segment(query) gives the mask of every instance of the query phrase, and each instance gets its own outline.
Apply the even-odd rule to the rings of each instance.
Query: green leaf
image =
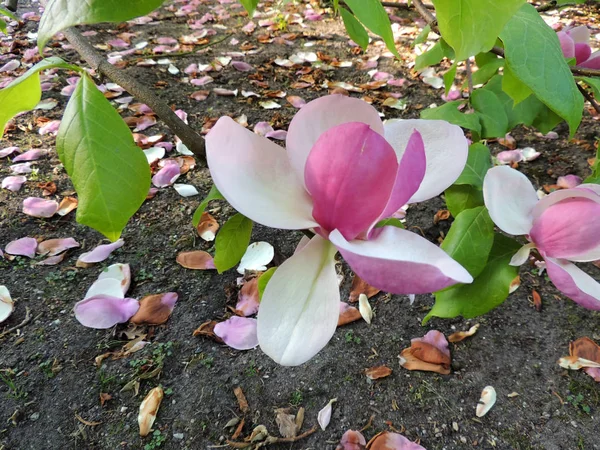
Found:
[[[593,90],[594,96],[597,100],[600,100],[600,78],[584,77],[577,77],[577,79],[582,81],[586,83]]]
[[[442,36],[456,52],[456,59],[460,61],[482,52],[487,52],[494,46],[497,37],[511,17],[517,12],[525,0],[433,0],[439,27]]]
[[[194,227],[197,227],[201,219],[202,215],[208,204],[212,200],[225,200],[225,199],[214,184],[213,184],[209,192],[197,208],[193,215],[192,222]]]
[[[563,121],[561,117],[548,108],[544,106],[540,113],[536,116],[532,123],[532,125],[536,128],[543,134],[545,134],[554,129],[557,125]]]
[[[41,90],[39,72],[43,70],[58,67],[73,70],[83,70],[78,67],[67,64],[61,58],[53,57],[41,61],[35,65],[22,75],[0,91],[0,139],[3,135],[3,132],[7,122],[18,113],[33,109],[39,102],[41,98]]]
[[[469,185],[454,185],[445,190],[445,198],[448,209],[455,218],[463,211],[485,205],[484,204],[483,194],[481,190]]]
[[[486,83],[493,76],[497,73],[498,69],[504,65],[504,58],[495,58],[486,64],[478,67],[480,68],[472,74],[472,81],[474,86]],[[468,81],[463,82],[463,87],[468,86]]]
[[[502,84],[502,89],[514,102],[514,107],[518,104],[529,97],[532,93],[531,89],[528,87],[515,76],[509,66],[505,66],[503,71]]]
[[[1,6],[0,7],[0,15],[8,17],[14,20],[18,20],[16,16],[10,11]]]
[[[78,195],[77,222],[88,226],[100,232],[113,241],[117,240],[130,217],[136,212],[145,200],[150,184],[150,172],[147,160],[142,150],[134,143],[132,135],[127,125],[105,97],[98,89],[88,75],[83,74],[67,106],[57,135],[56,146],[58,155],[73,183]]]
[[[367,32],[363,26],[354,16],[354,15],[344,8],[340,8],[340,13],[349,36],[352,40],[364,50],[366,50],[368,46],[369,41],[369,37]]]
[[[452,65],[450,69],[444,73],[443,78],[445,90],[445,94],[447,95],[452,87],[453,84],[455,79],[457,68],[456,60]]]
[[[253,15],[257,7],[259,0],[240,0],[241,3],[247,12],[249,17],[252,18]],[[337,9],[337,4],[336,6],[336,11]]]
[[[412,48],[421,43],[425,42],[428,37],[428,36],[431,31],[431,27],[430,25],[426,25],[419,34],[416,39],[415,39],[411,45]]]
[[[77,0],[49,0],[40,21],[38,33],[38,47],[41,52],[48,41],[58,32],[72,26],[84,24],[93,24],[103,22],[123,22],[137,17],[146,15],[160,6],[164,0]]]
[[[430,108],[422,110],[420,116],[422,119],[435,120],[444,120],[451,123],[476,132],[480,134],[481,130],[481,126],[479,118],[476,114],[466,114],[459,111],[457,108],[465,102],[458,100],[445,103],[444,105],[434,108]]]
[[[415,62],[415,70],[420,70],[426,67],[436,65],[440,63],[444,57],[450,59],[454,59],[454,52],[450,46],[441,38],[434,46],[422,54],[417,56]]]
[[[217,235],[215,242],[215,253],[214,262],[219,274],[235,266],[241,259],[245,253],[249,244],[253,225],[252,221],[241,214],[237,213],[228,220],[223,226]]]
[[[488,138],[504,136],[509,131],[508,122],[508,118],[500,101],[497,95],[491,91],[483,89],[476,89],[471,96],[471,104],[480,117],[482,128],[481,137]]]
[[[382,220],[378,222],[375,226],[375,228],[381,228],[387,226],[392,226],[403,229],[406,227],[404,225],[399,219],[391,217]]]
[[[494,237],[493,245],[489,255],[488,261],[483,271],[477,276],[472,284],[463,284],[435,293],[435,304],[423,321],[423,325],[433,317],[451,318],[461,315],[465,318],[472,318],[483,314],[500,305],[508,297],[510,285],[518,273],[519,268],[508,265],[511,259],[521,245],[516,241],[503,235],[496,233]]]
[[[0,31],[5,34],[7,33],[7,23],[2,19],[0,19]]]
[[[480,143],[474,143],[469,148],[469,152],[467,162],[463,171],[454,184],[457,185],[470,185],[482,190],[484,178],[487,172],[492,166],[492,161],[490,151],[488,147]]]
[[[257,283],[259,297],[259,301],[261,300],[265,289],[268,283],[274,274],[277,268],[278,267],[271,267],[265,272],[261,275],[259,277]]]
[[[390,21],[387,13],[379,0],[344,0],[359,21],[371,31],[383,39],[388,49],[398,58],[401,58],[396,48],[393,35]]]
[[[494,239],[494,224],[489,215],[488,210],[483,206],[465,210],[458,214],[441,246],[444,251],[464,267],[474,278],[478,276],[485,267]]]
[[[484,53],[480,53],[476,55],[475,56],[475,61],[478,67],[480,68],[489,63],[499,58],[498,57],[497,55],[491,52],[486,52]]]
[[[564,58],[558,38],[554,30],[548,26],[532,5],[524,4],[508,23],[500,35],[505,47],[505,57],[510,71],[522,82],[546,105],[557,114],[568,122],[571,136],[575,133],[581,121],[584,101],[577,87],[569,67]]]

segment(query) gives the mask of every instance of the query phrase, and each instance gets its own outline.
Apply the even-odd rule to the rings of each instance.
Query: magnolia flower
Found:
[[[525,175],[508,167],[495,167],[487,172],[483,186],[484,200],[492,219],[499,228],[511,235],[524,235],[530,242],[519,250],[513,257],[510,264],[516,266],[527,262],[531,249],[536,248],[544,259],[549,277],[556,287],[568,297],[588,309],[600,310],[600,284],[569,261],[586,262],[600,259],[600,234],[598,230],[600,223],[600,185],[592,184],[583,184],[571,189],[558,190],[538,200],[536,191]]]
[[[332,94],[308,103],[293,118],[286,138],[287,150],[241,126],[228,117],[221,117],[207,136],[206,144],[208,165],[215,185],[234,208],[256,222],[270,227],[295,230],[312,229],[317,233],[311,240],[303,240],[293,256],[277,268],[264,291],[258,315],[258,340],[262,351],[282,365],[299,365],[313,357],[333,336],[338,321],[340,296],[334,258],[338,250],[355,272],[368,283],[385,291],[398,294],[416,294],[433,292],[457,283],[470,283],[472,276],[441,249],[415,233],[392,226],[376,227],[378,222],[391,216],[405,204],[426,200],[438,195],[455,181],[465,166],[468,150],[467,142],[460,128],[443,121],[395,120],[382,123],[376,110],[362,100]]]
[[[589,44],[590,34],[589,30],[585,25],[572,28],[567,28],[563,31],[557,33],[563,53],[566,58],[575,58],[577,67],[596,69],[600,69],[600,51],[597,51],[592,54],[591,48]]]

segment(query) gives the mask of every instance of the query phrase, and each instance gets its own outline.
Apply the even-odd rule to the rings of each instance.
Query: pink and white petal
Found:
[[[130,286],[131,280],[131,272],[129,264],[116,263],[108,267],[101,272],[97,280],[105,279],[109,278],[118,280],[120,283],[123,295],[127,292]]]
[[[385,218],[391,216],[407,203],[412,196],[417,192],[425,176],[427,164],[424,144],[420,133],[416,130],[414,130],[408,142],[407,147],[400,161],[393,189],[390,198],[381,218]]]
[[[561,47],[564,57],[569,58],[574,58],[575,54],[575,43],[572,37],[566,32],[561,31],[557,33]]]
[[[292,229],[312,228],[318,225],[311,216],[312,202],[292,167],[284,149],[270,141],[244,128],[228,117],[221,117],[205,138],[208,164],[214,183],[222,194],[234,208],[254,221],[273,228]]]
[[[278,363],[287,366],[297,366],[307,361],[317,354],[328,342],[336,330],[339,313],[340,296],[334,258],[336,250],[329,242],[317,235],[303,248],[278,267],[267,285],[262,298],[258,315],[258,337],[261,349],[270,357]]]
[[[592,260],[599,259],[595,256],[600,256],[600,214],[600,203],[586,198],[570,198],[557,203],[546,209],[534,222],[530,234],[530,238],[540,250],[544,254],[550,257],[572,260],[580,260],[580,256],[592,252]]]
[[[411,342],[423,342],[431,345],[435,347],[447,356],[450,357],[449,344],[444,334],[437,330],[430,330],[426,335],[421,338],[415,338],[411,339]]]
[[[72,248],[76,248],[81,245],[73,238],[63,238],[61,239],[52,239],[46,240],[40,243],[37,247],[37,253],[41,255],[49,256],[53,256]]]
[[[178,162],[174,160],[168,160],[165,164],[152,178],[152,184],[158,188],[166,187],[171,185],[178,179],[181,174],[181,170]]]
[[[29,258],[34,258],[37,246],[37,242],[36,239],[29,237],[25,237],[12,241],[6,245],[5,250],[6,253],[17,256],[25,256]]]
[[[369,284],[387,292],[398,294],[420,294],[433,292],[458,283],[470,283],[474,280],[467,270],[449,256],[441,249],[417,234],[391,226],[376,229],[372,239],[367,241],[357,240],[348,242],[339,231],[335,230],[330,233],[329,239],[334,244],[357,275]]]
[[[600,51],[596,51],[585,61],[582,63],[577,66],[579,67],[600,70]]]
[[[23,202],[22,211],[26,214],[33,217],[44,218],[49,218],[53,216],[59,209],[59,205],[56,201],[43,199],[42,198],[28,197]]]
[[[338,125],[350,122],[361,122],[370,126],[372,130],[381,135],[384,134],[383,125],[378,113],[372,106],[362,100],[341,95],[329,95],[314,100],[306,104],[299,110],[290,123],[286,140],[286,147],[289,158],[300,180],[304,183],[304,174],[306,162],[313,146],[324,132]]]
[[[586,61],[590,58],[592,51],[591,52],[591,47],[586,43],[576,43],[575,46],[575,51],[576,65],[582,63]]]
[[[103,261],[108,258],[113,251],[123,246],[124,244],[124,239],[120,239],[112,243],[100,245],[94,248],[94,249],[79,256],[78,261],[89,264]]]
[[[400,434],[386,431],[373,438],[373,443],[372,448],[379,450],[425,450],[425,448],[418,444],[408,439]]]
[[[17,156],[17,157],[13,158],[13,162],[32,161],[37,160],[43,156],[47,153],[47,150],[41,149],[32,149]]]
[[[408,203],[415,203],[432,198],[440,194],[447,188],[454,183],[464,169],[468,155],[468,142],[461,128],[441,120],[425,120],[415,119],[405,120],[395,119],[384,122],[386,140],[391,144],[397,154],[398,160],[402,159],[413,131],[417,130],[421,135],[424,145],[427,165],[424,178],[417,192],[409,199]]]
[[[485,175],[483,186],[483,192],[485,205],[489,211],[491,218],[498,227],[507,233],[514,235],[524,235],[528,234],[533,224],[532,211],[538,202],[537,194],[533,186],[524,174],[512,168],[499,166],[491,169]]]
[[[127,322],[139,309],[139,301],[129,298],[121,298],[99,295],[82,300],[75,305],[74,310],[76,319],[83,325],[90,328],[99,329],[107,329],[119,323]]]
[[[575,43],[588,43],[590,39],[590,31],[588,27],[584,25],[565,30]]]
[[[15,192],[19,191],[22,186],[28,179],[24,176],[8,176],[2,180],[2,185],[1,183],[2,188]]]
[[[591,184],[583,184],[571,189],[564,189],[555,191],[539,200],[531,212],[533,221],[537,220],[547,209],[558,203],[569,199],[582,198],[588,199],[598,203],[600,203],[600,186]]]
[[[121,286],[120,280],[112,278],[103,278],[95,281],[90,287],[84,296],[84,300],[92,297],[99,296],[105,296],[119,298],[124,298],[125,296]]]
[[[234,316],[223,322],[216,324],[214,328],[214,332],[228,346],[237,350],[248,350],[254,348],[258,345],[257,330],[257,323],[256,319]]]
[[[546,257],[546,268],[551,281],[563,294],[587,309],[600,310],[600,284],[590,276],[573,264],[567,261]]]
[[[366,123],[352,122],[333,127],[322,134],[311,151],[306,163],[305,172],[305,180],[306,186],[312,197],[314,205],[312,215],[322,228],[327,232],[337,229],[350,241],[366,230],[380,217],[388,203],[396,178],[398,167],[396,156],[392,148],[383,137],[372,130]]]

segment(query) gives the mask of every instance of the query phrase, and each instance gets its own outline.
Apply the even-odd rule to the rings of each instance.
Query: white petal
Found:
[[[529,258],[530,253],[533,248],[535,248],[535,244],[530,243],[525,245],[524,245],[514,254],[509,263],[509,265],[514,266],[520,266],[526,262]]]
[[[273,228],[294,229],[312,228],[318,225],[312,218],[312,202],[296,175],[283,148],[264,138],[244,128],[228,117],[222,117],[207,135],[206,144],[208,165],[214,182],[221,193],[234,208],[254,221]]]
[[[256,242],[249,245],[246,252],[243,256],[237,269],[238,273],[243,275],[246,270],[255,271],[265,271],[268,264],[273,260],[274,254],[274,249],[272,245],[266,242]]]
[[[509,167],[496,167],[489,170],[484,178],[483,191],[485,204],[494,223],[505,232],[514,235],[525,235],[529,233],[533,221],[532,212],[538,201],[536,192],[531,183],[523,173]]]
[[[370,325],[373,317],[373,312],[367,296],[367,295],[363,294],[359,294],[359,311],[364,320]]]
[[[335,398],[331,399],[325,407],[319,411],[317,420],[322,430],[325,431],[327,426],[330,422],[332,413],[332,404],[338,400]]]
[[[129,288],[131,280],[131,272],[129,264],[116,263],[108,267],[102,271],[98,278],[98,280],[110,278],[118,280],[120,282],[123,294],[125,294]]]
[[[0,285],[0,323],[6,320],[12,313],[14,309],[14,303],[11,297],[10,293],[6,287]]]
[[[176,191],[183,197],[188,197],[198,195],[199,193],[195,186],[188,184],[181,184],[175,183],[173,186]]]
[[[440,194],[447,188],[454,183],[464,169],[468,155],[468,143],[461,128],[439,120],[426,120],[414,119],[406,120],[395,119],[384,122],[385,137],[395,150],[399,161],[403,155],[412,132],[416,129],[421,135],[424,143],[427,166],[425,176],[418,190],[407,203],[415,203],[432,198]]]
[[[143,151],[146,156],[147,159],[149,164],[153,163],[154,161],[162,159],[165,155],[165,149],[161,147],[151,147],[151,148],[144,150]]]
[[[290,366],[300,365],[314,356],[324,347],[334,334],[338,321],[340,296],[335,268],[335,249],[330,243],[319,236],[315,236],[304,248],[287,260],[277,269],[267,285],[262,298],[258,315],[258,338],[261,349],[279,364]]]
[[[120,280],[113,278],[103,278],[99,279],[92,284],[85,295],[84,300],[96,296],[105,296],[117,298],[124,298],[123,288]]]

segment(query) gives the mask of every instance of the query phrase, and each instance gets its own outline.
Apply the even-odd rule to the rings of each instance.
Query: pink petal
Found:
[[[260,136],[266,136],[266,134],[274,132],[274,128],[269,124],[271,123],[262,121],[263,122],[258,122],[254,127],[253,131]]]
[[[24,237],[13,241],[6,245],[5,250],[6,253],[17,256],[25,256],[31,258],[35,257],[35,252],[37,247],[37,243],[36,239],[28,237]]]
[[[531,183],[523,173],[509,167],[498,166],[489,170],[484,178],[483,189],[484,201],[492,219],[497,226],[507,233],[514,235],[525,235],[529,233],[533,223],[532,212],[538,203],[537,194]]]
[[[78,261],[89,264],[103,261],[108,258],[113,251],[123,246],[124,244],[124,239],[119,239],[113,243],[101,245],[98,246],[89,252],[84,253],[78,257]]]
[[[364,450],[366,445],[366,441],[363,435],[359,431],[349,430],[344,433],[336,450]]]
[[[221,117],[206,137],[206,148],[208,164],[213,181],[222,194],[234,208],[254,221],[273,228],[294,229],[311,228],[317,226],[311,215],[312,201],[302,186],[290,164],[285,150],[272,142],[246,129],[228,117]]]
[[[473,279],[469,273],[458,263],[448,256],[443,250],[415,233],[391,226],[387,226],[377,230],[375,237],[367,241],[356,240],[348,242],[338,230],[333,231],[328,238],[334,244],[357,275],[369,284],[387,292],[398,294],[418,294],[434,292],[457,283],[471,283]]]
[[[398,169],[396,155],[392,148],[382,136],[371,129],[366,123],[352,122],[333,127],[322,134],[311,150],[305,168],[305,184],[313,199],[314,205],[312,215],[322,228],[327,232],[337,229],[350,241],[367,229],[383,212],[390,197]]]
[[[258,345],[257,330],[257,321],[256,319],[234,316],[223,322],[216,324],[214,328],[214,333],[223,340],[226,345],[237,350],[248,350],[254,348]]]
[[[28,179],[24,176],[8,176],[2,180],[2,188],[9,190],[14,192],[19,191],[22,186]]]
[[[56,265],[63,261],[67,253],[63,253],[61,254],[49,257],[43,260],[36,263],[34,264],[39,265],[47,265],[49,266]]]
[[[75,305],[74,310],[76,319],[83,325],[90,328],[99,329],[107,329],[119,323],[127,322],[139,309],[139,301],[129,298],[119,298],[102,295],[97,295],[78,302]]]
[[[1,150],[0,151],[0,158],[3,158],[8,156],[16,152],[19,152],[19,147],[12,146],[10,147],[5,148]]]
[[[590,39],[590,32],[587,26],[583,25],[564,30],[572,39],[576,43],[588,43]]]
[[[376,447],[374,444],[373,448],[384,450],[427,450],[420,445],[416,443],[411,441],[405,437],[400,434],[386,431],[384,432],[376,438]]]
[[[422,120],[418,119],[404,120],[393,119],[385,122],[385,138],[392,146],[400,161],[407,148],[407,144],[415,129],[421,134],[424,145],[427,164],[426,172],[417,192],[409,199],[409,203],[413,203],[423,201],[439,195],[457,179],[464,169],[468,155],[468,143],[461,128],[440,120]]]
[[[203,101],[207,99],[210,94],[210,91],[202,90],[198,91],[196,91],[190,95],[190,99],[191,98],[197,101]]]
[[[571,189],[576,187],[582,183],[582,179],[578,176],[571,174],[567,175],[558,177],[557,182],[557,186],[564,189]]]
[[[203,86],[210,83],[214,81],[214,79],[207,75],[197,79],[191,79],[189,82],[195,86]]]
[[[595,380],[595,381],[600,382],[600,368],[595,368],[587,367],[589,368],[584,368],[584,371]]]
[[[0,73],[7,72],[11,72],[15,70],[20,67],[20,61],[15,59],[16,60],[12,60],[5,64],[0,67]]]
[[[152,178],[152,184],[159,188],[166,187],[171,185],[178,179],[181,174],[181,170],[179,164],[173,160],[169,160],[165,162],[165,164]]]
[[[578,67],[587,68],[598,70],[600,70],[600,51],[596,51],[585,61],[580,64],[578,64]]]
[[[137,120],[135,128],[133,131],[136,132],[140,132],[145,130],[153,126],[157,123],[155,116],[149,115],[144,115]]]
[[[573,264],[567,261],[550,258],[545,258],[547,271],[550,278],[554,285],[566,296],[587,309],[600,310],[600,285],[590,276]]]
[[[435,347],[447,356],[450,357],[449,344],[444,334],[439,331],[435,330],[430,330],[426,335],[421,338],[415,338],[411,339],[411,342],[423,342],[434,346]]]
[[[267,133],[264,137],[269,138],[277,140],[285,140],[287,136],[287,131],[283,130],[275,130],[277,131],[272,131]]]
[[[361,100],[340,95],[328,95],[309,102],[296,114],[290,124],[286,141],[286,147],[290,160],[300,179],[304,183],[304,171],[307,158],[313,146],[322,134],[329,129],[338,125],[350,122],[361,122],[367,124],[378,134],[383,135],[383,125],[378,113],[372,106]]]
[[[391,196],[385,209],[381,216],[383,218],[391,216],[407,203],[410,198],[417,192],[424,178],[426,172],[427,164],[423,140],[419,132],[414,130],[408,142],[407,147],[400,162]]]
[[[545,255],[555,258],[572,259],[593,249],[600,245],[600,203],[586,198],[574,198],[561,201],[546,209],[534,222],[530,234],[530,238]]]
[[[585,198],[600,203],[600,186],[593,184],[582,184],[573,189],[564,189],[555,191],[539,200],[531,212],[533,220],[537,219],[549,208],[554,205],[567,199],[580,198]]]
[[[27,162],[25,163],[20,163],[12,165],[9,167],[13,173],[19,174],[23,174],[30,173],[34,170],[31,167],[31,163]]]
[[[43,199],[42,198],[28,197],[23,202],[23,213],[35,217],[43,218],[47,218],[51,217],[58,211],[59,205],[56,201]]]
[[[65,238],[63,239],[52,239],[46,240],[40,243],[37,247],[37,253],[41,255],[53,256],[72,248],[76,248],[81,245],[73,238]]]
[[[54,120],[49,122],[44,125],[39,129],[39,133],[40,135],[44,135],[49,134],[56,135],[60,126],[61,121],[59,120]]]
[[[564,57],[569,58],[575,58],[575,42],[566,32],[562,31],[557,33],[561,47]]]
[[[506,165],[523,161],[523,153],[519,150],[508,150],[506,151],[502,151],[497,154],[496,157],[499,163]]]
[[[578,65],[588,60],[592,53],[591,48],[588,44],[584,43],[576,43],[575,46],[575,52],[576,64]]]
[[[306,101],[302,98],[298,96],[289,96],[286,98],[289,103],[296,108],[299,109],[306,105]]]
[[[253,66],[245,62],[241,61],[234,61],[230,64],[237,70],[243,72],[249,72],[254,70]]]
[[[14,158],[13,159],[14,162],[27,161],[33,161],[38,159],[43,156],[47,153],[47,150],[39,149],[34,149],[29,151],[28,151],[21,154]]]

